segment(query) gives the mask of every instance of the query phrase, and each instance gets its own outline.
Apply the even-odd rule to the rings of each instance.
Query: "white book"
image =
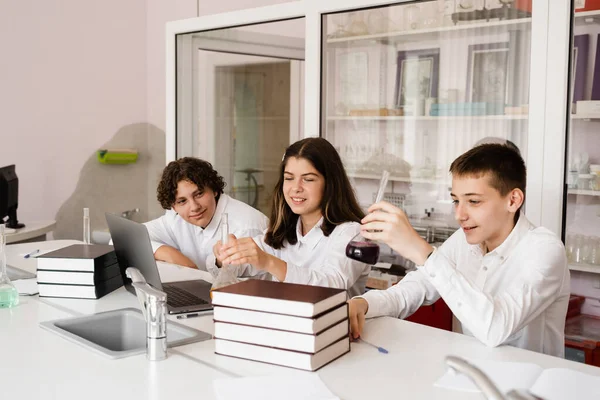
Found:
[[[467,360],[484,372],[502,393],[506,393],[513,389],[527,391],[536,396],[548,400],[600,400],[600,376],[594,376],[566,368],[554,368],[544,369],[536,364],[528,363],[493,361],[487,360]],[[435,386],[450,389],[472,392],[480,391],[468,377],[449,369],[435,384]]]
[[[215,354],[224,355],[251,360],[311,371],[317,370],[323,366],[345,354],[350,351],[350,338],[346,336],[317,353],[313,354],[273,348],[251,344],[231,341],[215,338]]]
[[[90,285],[99,284],[121,274],[119,266],[116,262],[115,264],[95,272],[68,271],[44,270],[38,269],[37,274],[37,280],[39,283],[60,284]]]
[[[349,321],[346,319],[341,322],[317,334],[309,334],[263,328],[251,326],[217,322],[214,323],[214,337],[216,338],[284,349],[310,353],[315,353],[341,338],[349,335]]]
[[[347,302],[336,308],[313,318],[271,313],[244,309],[216,306],[214,308],[214,320],[220,322],[225,322],[237,324],[254,326],[302,333],[315,334],[334,324],[347,318],[348,314]]]
[[[82,298],[83,299],[98,299],[122,286],[123,282],[122,277],[118,275],[106,281],[98,283],[94,285],[53,284],[51,284],[38,282],[38,289],[40,297]]]
[[[113,246],[105,245],[94,245],[76,244],[37,256],[37,270],[71,271],[98,272],[107,267],[117,263],[116,255]]]

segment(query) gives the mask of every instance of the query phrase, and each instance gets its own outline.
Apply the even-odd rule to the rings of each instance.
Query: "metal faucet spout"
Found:
[[[126,274],[132,281],[132,285],[135,289],[146,323],[147,337],[147,358],[152,361],[164,360],[167,356],[167,294],[150,286],[138,269],[131,267],[126,269]]]

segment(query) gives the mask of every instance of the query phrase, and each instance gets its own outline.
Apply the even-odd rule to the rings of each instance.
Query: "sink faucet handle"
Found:
[[[446,364],[452,369],[465,375],[477,386],[488,400],[506,400],[503,394],[498,389],[489,377],[478,368],[464,359],[456,356],[447,356],[445,360]]]
[[[147,283],[144,277],[138,269],[133,267],[126,268],[126,274],[132,281],[132,285],[135,289],[144,317],[147,321],[149,318],[149,307],[153,306],[156,307],[160,303],[166,303],[167,295],[165,292],[154,288]]]
[[[132,280],[132,282],[137,282],[146,283],[146,281],[142,273],[137,268],[133,267],[128,267],[125,272],[126,272],[126,276]]]
[[[132,286],[136,289],[136,292],[141,291],[144,295],[147,304],[151,301],[158,302],[166,302],[167,294],[164,292],[154,288],[147,283],[136,282],[132,282]]]

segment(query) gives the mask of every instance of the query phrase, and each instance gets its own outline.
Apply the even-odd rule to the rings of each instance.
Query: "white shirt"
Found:
[[[168,245],[178,250],[195,263],[199,269],[206,270],[206,261],[212,254],[214,244],[221,239],[220,232],[221,217],[224,212],[228,214],[229,233],[233,234],[237,237],[252,237],[260,234],[266,230],[268,222],[267,217],[259,211],[244,203],[232,198],[225,194],[221,194],[213,217],[205,229],[192,224],[186,221],[173,210],[169,210],[161,217],[145,223],[151,239],[154,253],[163,245]]]
[[[253,238],[262,250],[286,262],[287,266],[287,272],[284,282],[347,289],[349,296],[356,296],[364,293],[365,286],[371,266],[367,264],[346,257],[345,253],[346,245],[360,230],[360,224],[355,222],[349,222],[336,226],[328,237],[324,235],[321,226],[323,217],[306,235],[302,236],[300,217],[296,227],[296,233],[298,240],[296,244],[292,245],[286,242],[282,249],[275,249],[266,244],[263,235]],[[243,273],[248,275],[259,274],[263,271],[251,271],[252,267],[248,265]]]
[[[412,314],[423,304],[432,304],[441,296],[460,322],[464,333],[473,336],[488,346],[506,344],[564,358],[564,329],[570,291],[570,276],[563,244],[553,233],[544,228],[535,228],[522,213],[520,218],[510,234],[499,247],[485,255],[479,245],[468,245],[462,229],[458,230],[437,250],[431,255],[423,266],[410,273],[396,285],[384,291],[370,291],[363,296],[369,303],[367,317],[390,315],[404,318]]]

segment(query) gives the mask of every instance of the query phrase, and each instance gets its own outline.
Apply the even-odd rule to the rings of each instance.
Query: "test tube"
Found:
[[[84,244],[91,244],[90,231],[90,225],[89,208],[83,208],[83,240]]]
[[[381,178],[378,191],[376,196],[375,203],[376,203],[380,202],[383,198],[385,190],[388,180],[389,176],[389,172],[386,170],[384,170]]]

